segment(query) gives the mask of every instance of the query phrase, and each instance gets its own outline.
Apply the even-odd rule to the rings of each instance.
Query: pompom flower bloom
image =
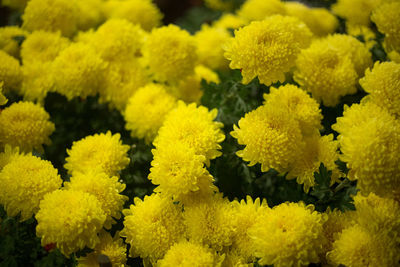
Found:
[[[262,20],[268,17],[276,14],[285,15],[286,11],[285,5],[279,0],[249,0],[244,2],[244,3],[240,8],[237,13],[240,18],[244,19],[249,22],[257,20]]]
[[[13,104],[5,109],[0,114],[0,142],[13,146],[17,146],[24,152],[31,152],[34,148],[40,152],[43,150],[42,144],[46,144],[47,145],[51,143],[49,137],[55,129],[55,127],[53,123],[49,121],[50,116],[44,109],[44,108],[31,102],[19,102]]]
[[[284,266],[301,266],[319,262],[318,253],[322,252],[322,227],[326,217],[314,210],[312,205],[306,206],[303,202],[298,203],[284,203],[274,207],[269,212],[265,212],[251,228],[248,235],[253,239],[256,257],[260,258],[259,263],[262,265],[273,265],[277,267]]]
[[[293,17],[287,17],[276,15],[268,18],[262,21],[253,22],[249,25],[235,31],[235,37],[225,46],[225,57],[231,61],[229,66],[233,69],[241,69],[243,78],[243,83],[247,84],[257,76],[261,83],[268,85],[279,81],[284,83],[285,79],[285,73],[289,71],[295,65],[295,61],[301,49],[309,45],[311,38],[311,33],[305,24],[298,19]]]
[[[67,149],[68,156],[66,159],[66,163],[64,167],[72,174],[76,172],[85,173],[90,170],[97,169],[105,173],[110,176],[118,175],[118,172],[123,169],[129,164],[130,160],[127,155],[129,149],[129,145],[123,145],[120,139],[120,134],[114,134],[113,136],[109,130],[106,134],[102,133],[86,137],[78,141],[73,142],[71,149]]]
[[[128,197],[121,194],[121,193],[125,188],[126,186],[118,181],[118,177],[114,176],[110,177],[104,173],[97,173],[93,171],[89,171],[86,173],[76,173],[71,177],[70,182],[64,183],[64,187],[69,190],[86,192],[91,194],[95,196],[99,201],[103,210],[107,217],[104,226],[107,229],[111,228],[112,223],[113,224],[117,222],[114,219],[120,219],[124,203],[128,200]]]
[[[197,61],[196,44],[194,38],[187,32],[174,25],[169,25],[154,29],[148,37],[143,48],[143,53],[145,61],[154,77],[158,81],[175,83],[180,80],[191,74],[193,74],[195,65]]]
[[[197,107],[195,103],[187,105],[180,101],[177,107],[170,112],[166,117],[163,125],[160,129],[158,135],[153,143],[156,148],[163,146],[167,143],[181,142],[194,149],[196,154],[205,156],[205,162],[208,166],[211,160],[223,154],[218,150],[222,148],[219,143],[223,141],[225,137],[221,129],[224,125],[222,123],[213,121],[217,115],[217,110],[215,109],[210,111],[205,107],[201,106]]]
[[[17,59],[9,55],[4,51],[0,49],[0,82],[3,82],[3,88],[4,92],[8,92],[12,90],[16,90],[19,89],[21,82],[22,74],[20,65]]]
[[[41,160],[40,158],[30,155],[19,155],[13,157],[9,163],[4,167],[0,173],[0,203],[4,206],[8,216],[15,216],[21,213],[21,222],[30,218],[39,211],[39,202],[43,199],[44,195],[56,190],[61,186],[62,182],[57,170],[52,165],[49,161]]]
[[[121,233],[121,236],[126,237],[126,242],[130,244],[130,256],[133,257],[139,256],[154,263],[159,259],[163,258],[165,254],[173,244],[183,238],[184,230],[184,226],[182,222],[182,217],[181,206],[173,203],[170,198],[164,198],[157,194],[144,197],[144,201],[138,198],[134,198],[134,205],[131,205],[129,209],[123,211],[125,216],[124,223],[124,228]]]
[[[332,7],[332,11],[337,15],[345,19],[349,23],[355,25],[360,25],[369,26],[370,22],[370,18],[371,12],[383,1],[371,0],[338,0]]]
[[[376,25],[379,31],[380,32],[385,34],[385,49],[388,53],[393,50],[400,52],[400,27],[398,22],[400,21],[400,2],[394,1],[385,1],[388,2],[381,5],[373,11],[371,19]]]
[[[70,254],[86,247],[93,248],[99,243],[99,239],[98,234],[103,226],[106,216],[101,207],[101,203],[91,194],[79,191],[63,190],[57,190],[47,194],[41,202],[39,211],[36,215],[36,219],[38,223],[36,230],[37,237],[41,237],[41,242],[42,246],[54,243],[67,258]]]
[[[143,138],[148,143],[152,142],[156,136],[160,127],[161,127],[168,112],[172,110],[177,104],[176,98],[166,92],[166,87],[160,84],[154,84],[152,83],[138,89],[136,93],[129,99],[124,115],[126,122],[126,129],[130,130],[132,137]]]

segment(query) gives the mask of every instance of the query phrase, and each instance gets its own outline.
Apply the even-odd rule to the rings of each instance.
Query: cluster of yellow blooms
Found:
[[[0,28],[0,105],[7,105],[7,94],[13,92],[22,96],[24,100],[7,106],[0,114],[0,202],[10,217],[20,215],[21,222],[35,217],[37,223],[36,233],[44,246],[54,244],[66,257],[87,247],[94,251],[78,259],[80,266],[98,266],[98,257],[105,254],[114,266],[124,266],[126,262],[126,244],[130,244],[130,257],[142,257],[145,264],[157,266],[251,266],[255,263],[278,266],[303,266],[313,263],[353,266],[398,266],[400,259],[400,18],[400,2],[385,0],[338,0],[331,10],[308,7],[298,2],[283,2],[279,0],[248,0],[234,13],[226,13],[209,25],[204,25],[193,35],[175,25],[161,26],[162,14],[152,0],[3,0],[2,4],[22,11],[22,27],[10,26]],[[308,192],[316,184],[314,176],[322,162],[332,173],[332,184],[347,176],[335,164],[339,159],[347,164],[349,180],[356,180],[360,191],[355,198],[356,210],[343,213],[337,210],[318,212],[312,204],[286,202],[271,208],[263,198],[228,201],[214,184],[214,178],[209,171],[211,161],[222,155],[221,144],[224,140],[223,123],[216,121],[218,111],[200,105],[202,80],[219,84],[217,72],[230,69],[241,69],[244,85],[256,78],[270,88],[262,105],[244,115],[230,133],[243,148],[235,153],[251,166],[260,163],[262,173],[272,169],[289,179],[295,179]],[[150,196],[135,199],[128,209],[122,209],[129,198],[122,194],[126,187],[118,175],[131,162],[127,154],[130,147],[122,143],[120,134],[104,133],[88,136],[72,143],[64,166],[71,178],[64,182],[51,163],[39,157],[55,128],[42,104],[48,92],[57,92],[69,100],[98,95],[100,101],[120,111],[132,136],[154,146],[149,179],[156,187]],[[343,114],[332,127],[339,135],[321,135],[323,118],[320,106],[336,107],[343,96],[356,93],[362,87],[367,94],[360,103],[345,107]],[[370,49],[377,40],[371,23],[384,35],[383,47],[391,61],[373,63]],[[205,0],[206,5],[217,10],[232,11],[233,3],[227,0]],[[108,231],[122,215],[124,228],[112,237]],[[348,34],[334,34],[339,23],[336,15],[345,19]],[[15,37],[25,38],[20,47]],[[363,35],[365,43],[353,36]]]

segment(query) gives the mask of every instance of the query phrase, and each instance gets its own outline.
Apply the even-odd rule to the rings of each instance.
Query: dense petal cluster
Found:
[[[307,26],[297,18],[274,15],[262,21],[253,22],[249,25],[235,31],[235,37],[225,46],[225,57],[230,60],[230,68],[235,69],[241,69],[243,79],[243,83],[247,84],[257,76],[262,84],[269,85],[278,81],[285,82],[285,73],[289,71],[295,65],[295,61],[301,49],[307,47],[311,39],[311,33]]]
[[[338,0],[337,3],[332,6],[332,11],[339,16],[346,19],[347,22],[351,24],[362,25],[368,26],[370,23],[370,18],[371,12],[383,1],[377,0]]]
[[[105,173],[110,176],[118,175],[118,172],[123,169],[129,164],[130,160],[127,155],[129,149],[129,145],[123,145],[120,139],[120,134],[114,134],[113,136],[109,130],[106,134],[97,134],[90,136],[88,136],[78,141],[73,142],[71,149],[67,149],[68,156],[66,159],[66,164],[63,166],[72,174],[76,172],[85,173],[90,170],[97,169]]]
[[[4,51],[8,54],[16,58],[18,58],[20,53],[20,48],[17,40],[20,38],[24,38],[24,37],[28,36],[28,33],[24,30],[17,26],[6,26],[0,28],[0,50]],[[4,1],[2,1],[3,6],[4,5]]]
[[[19,155],[13,157],[8,164],[4,166],[0,173],[0,202],[4,207],[8,215],[11,216],[21,215],[20,220],[23,221],[32,217],[39,209],[39,203],[43,198],[45,194],[55,191],[61,186],[62,182],[57,170],[52,165],[49,161],[41,160],[40,158],[30,155]]]
[[[3,82],[3,88],[4,92],[6,92],[19,89],[21,81],[21,68],[19,63],[18,60],[13,57],[9,55],[4,51],[0,49],[0,81]]]
[[[284,4],[279,0],[248,0],[243,4],[237,12],[238,16],[244,19],[249,22],[251,21],[262,20],[272,15],[278,14],[282,15],[286,15],[286,9]]]

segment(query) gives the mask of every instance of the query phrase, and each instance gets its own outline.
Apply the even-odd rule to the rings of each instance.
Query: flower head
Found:
[[[19,89],[22,78],[22,74],[20,65],[17,59],[9,55],[4,51],[0,49],[0,79],[3,83],[3,88],[4,92],[8,92],[12,90],[16,90]]]
[[[4,151],[0,153],[0,171],[2,170],[4,166],[5,166],[12,161],[12,160],[20,155],[22,155],[25,153],[20,153],[19,147],[13,147],[7,144],[6,144],[4,148]]]
[[[346,19],[347,22],[352,24],[359,25],[369,26],[370,22],[370,13],[383,1],[371,0],[338,0],[332,7],[332,11],[337,15],[341,17]]]
[[[285,15],[286,13],[285,5],[279,0],[247,0],[240,8],[237,13],[239,17],[244,19],[248,22],[258,20],[262,20],[272,15],[278,14]]]
[[[387,3],[384,3],[376,8],[373,12],[371,16],[371,20],[375,23],[379,31],[380,32],[385,34],[385,50],[390,51],[395,50],[400,52],[400,27],[398,21],[400,21],[400,2],[392,1],[387,1]]]

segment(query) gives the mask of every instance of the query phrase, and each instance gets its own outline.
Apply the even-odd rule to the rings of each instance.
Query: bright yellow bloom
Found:
[[[210,249],[204,246],[190,242],[185,240],[186,241],[181,241],[173,245],[168,251],[163,259],[158,261],[156,266],[161,267],[177,266],[182,267],[196,267],[213,266],[217,267],[221,266],[221,257],[214,252]]]
[[[76,4],[78,11],[79,17],[78,15],[77,29],[85,31],[96,27],[104,20],[104,16],[102,8],[103,2],[102,0],[76,0]]]
[[[379,0],[338,0],[332,7],[332,11],[337,15],[345,19],[350,23],[354,25],[360,25],[369,26],[370,22],[370,15],[373,10],[383,1]]]
[[[205,156],[205,162],[208,167],[211,160],[223,154],[218,150],[222,148],[219,143],[223,141],[225,137],[221,129],[223,127],[223,123],[212,121],[216,118],[218,110],[214,109],[210,111],[205,107],[201,106],[197,107],[195,103],[187,105],[180,101],[179,100],[178,106],[169,113],[166,117],[163,125],[160,129],[156,138],[153,143],[156,148],[160,147],[167,143],[181,142],[194,149],[196,154]]]
[[[5,27],[0,27],[0,50],[4,51],[10,55],[16,58],[18,58],[20,53],[20,48],[18,42],[15,38],[24,38],[28,36],[28,33],[19,27],[17,26],[3,26]],[[2,4],[4,5],[4,0],[3,0]]]
[[[214,21],[213,20],[212,26],[217,28],[234,29],[240,28],[246,24],[245,20],[236,15],[229,13],[225,13],[218,19]]]
[[[360,80],[360,83],[364,90],[369,94],[368,98],[374,103],[383,108],[386,108],[389,112],[393,114],[398,118],[400,118],[400,65],[393,62],[376,62],[372,70],[366,70],[365,77]]]
[[[4,109],[0,114],[0,142],[13,146],[17,146],[24,152],[31,152],[34,148],[40,152],[43,150],[42,144],[50,145],[51,141],[49,137],[55,129],[54,124],[49,121],[49,114],[44,109],[44,108],[31,102],[17,102],[19,103],[14,103],[10,106]]]
[[[144,259],[148,259],[153,263],[162,258],[172,245],[183,238],[184,230],[184,226],[182,220],[182,208],[179,204],[174,204],[170,198],[163,198],[158,194],[154,194],[150,196],[145,196],[143,201],[138,198],[134,198],[134,205],[130,205],[130,209],[123,210],[125,216],[124,223],[124,228],[121,233],[121,236],[126,237],[126,243],[131,244],[130,253],[131,257],[141,256]]]
[[[86,247],[93,248],[100,242],[98,234],[102,228],[106,217],[100,203],[95,196],[85,192],[66,190],[57,190],[45,195],[43,200],[40,202],[39,211],[35,216],[38,223],[36,230],[37,237],[41,237],[41,242],[42,246],[54,243],[67,258],[70,254]]]
[[[0,171],[2,170],[4,166],[5,166],[9,163],[15,158],[19,156],[24,154],[25,153],[20,153],[19,147],[13,147],[7,144],[6,144],[4,148],[4,151],[0,153]]]
[[[67,149],[68,156],[66,159],[66,163],[64,166],[68,171],[69,173],[73,174],[76,172],[85,173],[90,170],[97,169],[105,173],[110,176],[118,175],[118,172],[125,168],[129,164],[130,160],[127,155],[129,149],[129,145],[123,145],[119,133],[112,135],[109,130],[106,134],[102,133],[86,137],[78,141],[73,142],[71,149]]]
[[[79,16],[78,9],[75,1],[65,0],[30,0],[27,5],[22,16],[23,23],[22,27],[29,31],[41,30],[50,31],[60,31],[63,36],[70,37],[76,32]]]
[[[318,254],[322,251],[322,244],[321,240],[323,233],[323,224],[327,217],[315,211],[312,205],[307,206],[303,203],[289,203],[287,202],[274,207],[268,212],[263,213],[249,231],[249,236],[253,239],[256,257],[260,258],[259,264],[263,265],[286,266],[301,266],[319,262]]]
[[[249,161],[249,167],[259,163],[261,164],[261,170],[265,172],[272,168],[276,169],[279,173],[284,173],[288,171],[292,163],[304,148],[304,143],[298,121],[289,113],[281,109],[270,108],[267,106],[260,106],[260,107],[246,114],[245,117],[239,120],[238,126],[234,125],[231,134],[237,141],[241,145],[245,145],[244,149],[237,152],[237,155],[245,161]]]
[[[23,221],[32,217],[39,209],[39,203],[45,195],[58,189],[62,185],[62,180],[58,174],[58,172],[49,161],[42,160],[36,156],[28,155],[19,155],[13,157],[8,164],[4,167],[0,173],[0,202],[4,207],[8,216],[15,216],[21,214],[20,220]]]
[[[160,26],[163,15],[158,8],[155,3],[150,0],[132,0],[126,1],[116,0],[113,0],[105,2],[103,10],[107,18],[118,18],[125,19],[129,21],[133,24],[137,24],[141,26],[144,30],[149,31],[154,28]]]
[[[375,23],[379,31],[380,32],[385,34],[385,50],[391,51],[393,50],[400,51],[400,28],[399,24],[400,18],[400,2],[396,1],[387,1],[392,3],[386,3],[381,5],[373,11],[371,16],[371,20]]]
[[[19,89],[22,78],[22,74],[20,65],[17,59],[9,55],[4,51],[0,49],[0,81],[4,82],[3,85],[3,89],[6,93],[12,90],[16,90]]]
[[[289,71],[295,65],[295,61],[301,49],[307,47],[311,39],[311,33],[305,24],[298,19],[293,17],[287,17],[276,15],[268,18],[262,21],[253,22],[249,25],[235,31],[235,37],[225,46],[225,57],[231,61],[229,66],[233,69],[241,69],[243,78],[243,83],[247,84],[257,76],[261,83],[268,85],[279,81],[284,83],[285,79],[285,73]]]
[[[346,106],[342,117],[337,118],[337,123],[331,127],[336,131],[340,133],[338,137],[343,155],[341,155],[341,160],[347,163],[349,170],[348,177],[353,180],[358,179],[357,186],[364,195],[373,192],[380,196],[384,197],[399,196],[400,174],[400,156],[398,152],[400,149],[400,122],[393,117],[384,109],[371,103],[365,104],[353,104],[350,109]]]
[[[44,62],[35,61],[22,65],[23,79],[21,87],[20,92],[23,96],[24,100],[29,101],[36,101],[42,105],[46,96],[48,92],[52,91],[54,84],[54,79],[51,74],[52,66],[52,62]]]
[[[70,100],[75,97],[80,97],[84,98],[91,95],[95,95],[98,91],[103,81],[103,76],[107,65],[100,57],[93,48],[88,45],[80,43],[74,43],[62,51],[54,61],[52,65],[52,73],[54,80],[55,91],[65,96]]]
[[[318,104],[315,99],[311,98],[307,93],[294,85],[288,84],[278,88],[270,87],[270,94],[264,94],[264,98],[265,100],[264,105],[268,106],[275,109],[282,109],[286,112],[289,113],[298,121],[303,134],[304,135],[308,135],[312,134],[317,130],[322,129],[321,121],[322,117],[321,111]]]
[[[166,116],[177,104],[177,100],[166,91],[167,87],[160,84],[151,83],[138,89],[129,99],[124,115],[126,122],[126,129],[130,130],[132,138],[133,137],[145,139],[146,143],[151,143],[157,135],[159,129],[162,125]]]
[[[279,0],[247,0],[240,8],[237,12],[238,16],[250,22],[250,21],[263,20],[269,16],[277,14],[286,15],[286,11],[284,3]]]
[[[178,26],[172,25],[165,26],[152,30],[151,34],[149,35],[143,48],[143,53],[145,61],[154,77],[158,81],[166,81],[175,83],[189,75],[193,74],[195,66],[197,62],[196,44],[194,39],[187,31],[180,29]]]
[[[231,36],[229,32],[224,28],[219,28],[203,25],[200,31],[196,32],[194,36],[197,44],[197,51],[199,58],[199,63],[204,65],[212,69],[227,69],[228,65],[228,60],[224,58],[223,45],[229,40]]]
[[[97,258],[99,255],[103,255],[107,256],[111,263],[115,267],[124,267],[126,263],[127,259],[126,252],[126,246],[123,242],[118,233],[112,238],[110,234],[106,231],[102,231],[99,236],[100,240],[98,244],[94,249],[95,251],[88,254],[84,257],[78,258],[78,267],[99,267],[99,264]]]
[[[64,183],[65,190],[80,191],[94,195],[99,201],[103,210],[107,217],[104,226],[106,229],[110,229],[112,224],[116,223],[114,219],[120,219],[124,203],[128,200],[128,197],[121,194],[121,192],[125,189],[126,185],[119,182],[117,176],[109,177],[106,173],[91,171],[84,173],[74,173],[69,182]]]

